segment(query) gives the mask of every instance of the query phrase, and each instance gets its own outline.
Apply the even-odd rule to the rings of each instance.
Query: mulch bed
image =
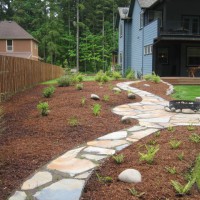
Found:
[[[0,199],[7,199],[11,192],[20,186],[25,179],[36,170],[57,156],[79,145],[111,132],[117,131],[128,127],[131,125],[125,125],[120,122],[121,117],[116,115],[111,112],[112,108],[118,105],[134,102],[141,101],[141,98],[137,96],[136,100],[128,100],[126,91],[116,95],[110,88],[118,82],[114,81],[115,82],[110,82],[102,86],[95,82],[84,82],[84,89],[80,91],[77,91],[74,86],[62,88],[57,87],[54,96],[49,99],[42,98],[42,89],[47,86],[41,85],[37,86],[32,89],[17,94],[4,104],[3,105],[5,113],[4,118],[4,123],[6,130],[0,136]],[[46,117],[42,117],[37,110],[36,107],[39,101],[48,101],[51,110],[49,115]],[[102,107],[102,110],[99,116],[94,116],[92,112],[92,107],[95,103],[99,103]],[[68,124],[68,120],[74,116],[78,119],[79,125],[73,127]],[[89,99],[92,92],[100,96],[102,100],[96,102],[96,101]],[[108,102],[103,101],[103,95],[109,95],[110,99]],[[86,99],[86,104],[82,107],[81,100],[84,96]],[[137,124],[137,120],[133,120],[132,125]]]
[[[190,194],[182,197],[178,196],[177,195],[171,184],[171,180],[179,181],[182,184],[186,184],[185,176],[194,164],[195,158],[199,153],[200,147],[200,143],[196,144],[189,140],[189,136],[193,133],[200,133],[200,127],[196,127],[196,131],[188,131],[186,127],[176,127],[174,131],[162,130],[159,137],[154,134],[143,139],[119,153],[125,155],[125,161],[121,164],[116,164],[112,158],[107,159],[92,175],[85,188],[83,193],[82,200],[120,200],[139,199],[139,198],[132,195],[128,189],[135,188],[140,193],[144,192],[140,199],[151,200],[172,200],[177,199],[192,200],[196,200],[200,199],[199,193],[196,187],[194,185]],[[133,168],[140,171],[142,175],[142,182],[137,184],[131,184],[120,182],[117,178],[120,173],[127,168]],[[133,86],[156,94],[166,99],[170,100],[171,98],[165,95],[168,86],[162,83],[157,84],[149,82],[142,82],[137,84],[133,84]],[[159,150],[152,165],[147,164],[139,161],[139,152],[146,152],[145,144],[151,144],[154,143],[159,144]],[[96,174],[97,173],[101,176],[109,176],[113,178],[113,183],[103,183],[98,181]],[[173,139],[180,140],[182,143],[178,149],[172,149],[169,143],[169,141]],[[177,174],[171,174],[167,172],[166,167],[176,168]],[[183,160],[179,160],[177,156],[183,153],[185,158]],[[143,86],[148,83],[150,87]]]

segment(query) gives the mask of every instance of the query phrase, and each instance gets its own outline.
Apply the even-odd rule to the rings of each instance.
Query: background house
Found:
[[[3,55],[17,57],[25,58],[34,60],[38,60],[38,41],[15,22],[11,21],[1,21],[0,24],[0,55]]]
[[[196,0],[132,0],[129,8],[119,8],[119,14],[120,18],[118,23],[119,27],[119,37],[118,62],[122,67],[123,73],[130,66],[139,74],[143,75],[154,72],[161,76],[188,76],[188,70],[192,67],[196,67],[200,65],[200,13],[199,15],[200,2]]]

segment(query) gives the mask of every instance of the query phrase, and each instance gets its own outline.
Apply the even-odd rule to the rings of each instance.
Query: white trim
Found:
[[[9,39],[7,39],[6,42],[6,52],[13,52],[14,50],[13,40]],[[12,41],[12,46],[8,46],[8,41]],[[12,47],[12,50],[8,50],[8,47]]]

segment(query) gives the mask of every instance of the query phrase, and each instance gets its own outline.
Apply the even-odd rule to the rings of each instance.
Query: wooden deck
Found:
[[[196,78],[197,77],[161,77],[162,80],[169,83],[173,85],[200,85],[200,77]]]

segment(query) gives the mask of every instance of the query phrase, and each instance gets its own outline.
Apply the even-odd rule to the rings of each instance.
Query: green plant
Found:
[[[172,126],[168,126],[167,129],[168,131],[173,132],[175,131],[175,128]]]
[[[156,138],[157,137],[160,137],[160,133],[161,135],[160,131],[158,131],[154,134]]]
[[[180,161],[182,161],[184,158],[184,153],[183,152],[177,155],[177,156]]]
[[[132,70],[130,70],[128,74],[127,73],[126,78],[130,80],[134,80],[135,78],[135,72]]]
[[[196,181],[195,178],[189,181],[188,182],[186,185],[183,185],[176,181],[172,180],[171,179],[171,183],[178,195],[183,196],[189,193],[190,191],[190,190],[195,182]]]
[[[95,104],[94,103],[93,107],[92,111],[93,109],[93,113],[96,117],[97,116],[100,114],[101,109],[101,105],[99,104]]]
[[[47,116],[49,112],[49,107],[48,102],[39,102],[39,105],[38,103],[37,108],[40,112],[42,116]]]
[[[73,116],[74,117],[70,117],[68,120],[68,124],[71,126],[78,126],[79,124],[77,117]]]
[[[157,143],[157,141],[155,140],[150,140],[148,143],[148,145],[156,145]]]
[[[58,79],[57,83],[58,81],[58,86],[61,87],[66,87],[71,85],[72,83],[72,76],[71,75],[67,75],[65,76],[64,76],[59,79]]]
[[[140,159],[140,161],[144,161],[148,163],[148,164],[152,164],[154,160],[154,158],[156,154],[159,150],[159,145],[153,146],[150,145],[150,146],[145,145],[146,149],[147,149],[147,153],[140,153],[139,151],[140,157],[139,161]]]
[[[192,123],[188,125],[187,128],[188,131],[194,131],[196,128]]]
[[[96,75],[95,77],[95,81],[103,83],[105,83],[109,81],[109,77],[104,73],[103,72],[101,69]]]
[[[103,98],[104,101],[109,101],[109,95],[104,95]]]
[[[195,133],[191,134],[193,135],[190,135],[189,139],[193,142],[196,143],[200,143],[200,135],[199,135]]]
[[[50,98],[53,94],[55,91],[55,87],[51,86],[49,87],[47,87],[43,89],[43,96],[46,98]]]
[[[146,74],[145,76],[144,74],[144,78],[146,81],[150,81],[152,77],[152,74]]]
[[[104,183],[109,183],[113,182],[113,178],[109,176],[102,176],[97,173],[96,174],[97,178],[99,182]]]
[[[124,162],[124,155],[122,154],[118,154],[120,155],[112,156],[112,157],[114,161],[118,164],[120,164]]]
[[[161,79],[158,75],[153,74],[152,79],[152,80],[154,83],[158,83],[162,80]]]
[[[134,188],[129,188],[131,189],[127,189],[130,191],[131,195],[135,196],[139,198],[143,196],[145,193],[145,192],[138,193],[138,191]]]
[[[84,77],[83,76],[81,73],[77,73],[73,75],[73,81],[74,83],[78,83],[83,82]]]
[[[81,105],[84,106],[86,102],[86,98],[84,97],[82,97],[81,101]]]
[[[196,183],[199,190],[200,188],[200,155],[198,155],[195,162],[194,168],[192,172],[192,176],[196,181]]]
[[[174,139],[172,139],[172,141],[171,139],[169,143],[172,149],[178,149],[182,142]]]
[[[112,78],[113,76],[114,80],[117,80],[121,78],[122,77],[120,73],[116,71],[114,71],[112,75]]]
[[[116,90],[114,93],[114,94],[118,95],[122,92],[120,90]]]
[[[177,173],[175,165],[174,167],[165,167],[166,171],[170,173],[171,174],[176,174]]]
[[[78,90],[82,90],[83,88],[83,83],[78,83],[80,84],[76,84],[76,89]]]
[[[160,77],[153,72],[152,74],[146,74],[144,77],[145,80],[148,81],[152,81],[156,83],[159,83],[161,81]]]

